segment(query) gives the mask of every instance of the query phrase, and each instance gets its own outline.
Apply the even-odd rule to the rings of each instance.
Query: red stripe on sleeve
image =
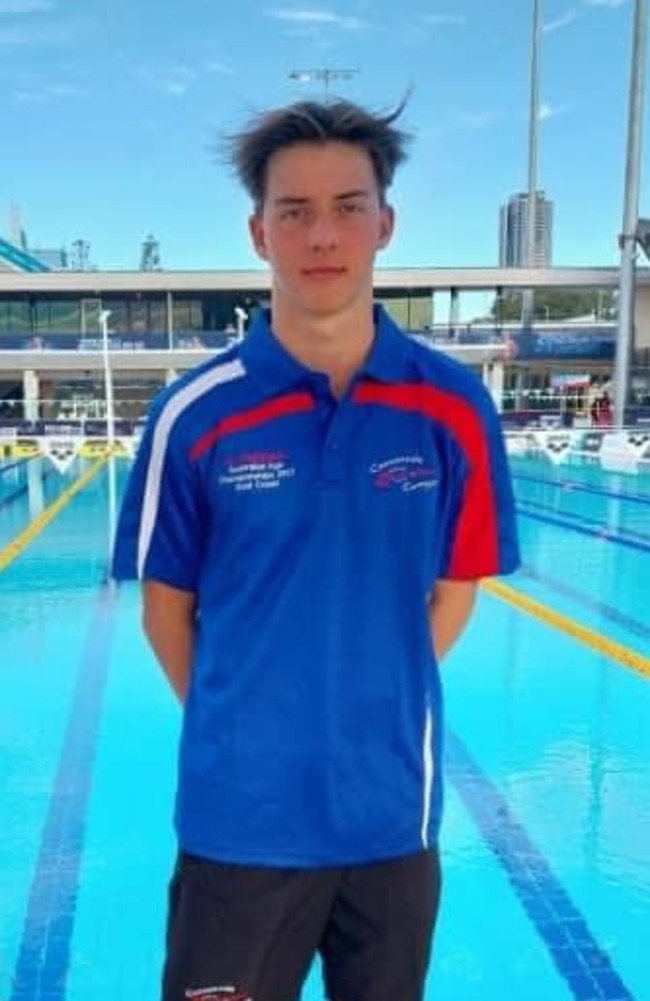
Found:
[[[490,467],[490,458],[486,431],[478,412],[463,398],[428,385],[418,384],[405,384],[389,385],[373,383],[362,383],[356,388],[353,398],[357,403],[381,405],[398,410],[420,413],[443,424],[461,446],[467,458],[469,470],[463,505],[459,518],[448,573],[450,577],[464,579],[498,573],[498,521],[496,501]]]
[[[292,415],[311,410],[314,406],[314,398],[307,392],[295,392],[277,398],[243,412],[226,417],[213,428],[198,439],[190,450],[190,459],[198,458],[215,445],[217,441],[230,434],[246,430],[279,418]]]

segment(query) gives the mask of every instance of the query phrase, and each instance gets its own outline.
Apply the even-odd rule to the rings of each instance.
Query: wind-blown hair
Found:
[[[245,130],[227,139],[224,145],[225,158],[254,202],[256,212],[260,210],[264,201],[269,160],[277,151],[299,143],[323,144],[334,141],[348,143],[367,151],[372,163],[382,204],[396,168],[406,157],[405,147],[411,137],[408,133],[395,127],[394,123],[401,114],[406,103],[405,99],[390,113],[383,115],[376,114],[343,99],[330,102],[303,101],[262,113],[253,118]]]

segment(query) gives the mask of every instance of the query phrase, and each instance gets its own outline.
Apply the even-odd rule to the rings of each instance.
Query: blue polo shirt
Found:
[[[155,399],[123,501],[113,562],[115,578],[152,578],[198,595],[196,646],[181,738],[176,824],[181,848],[197,855],[232,863],[306,867],[361,863],[404,855],[435,843],[440,822],[442,701],[427,612],[431,593],[438,578],[467,580],[514,571],[519,561],[512,490],[498,417],[488,392],[467,367],[408,338],[379,307],[372,351],[341,401],[332,396],[326,375],[306,369],[285,351],[271,331],[269,315],[261,311],[241,345],[186,374]]]

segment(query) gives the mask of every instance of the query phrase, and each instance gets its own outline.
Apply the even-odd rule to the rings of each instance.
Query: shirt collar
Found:
[[[381,305],[375,303],[374,310],[375,336],[370,353],[360,373],[381,382],[400,382],[406,377],[409,352],[409,338],[404,332],[393,320]]]
[[[240,355],[246,369],[263,383],[264,387],[274,391],[281,391],[308,381],[312,373],[286,350],[272,331],[270,310],[259,308],[244,338],[240,348]]]
[[[242,343],[240,350],[242,360],[247,370],[260,379],[269,390],[280,391],[293,387],[313,383],[316,374],[293,357],[283,346],[273,332],[271,326],[271,315],[269,309],[259,309]],[[384,382],[402,381],[406,374],[408,351],[408,338],[389,316],[382,306],[376,304],[373,309],[375,335],[371,351],[359,374]]]

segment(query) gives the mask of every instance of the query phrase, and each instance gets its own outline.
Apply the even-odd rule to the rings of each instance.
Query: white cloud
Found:
[[[465,26],[467,23],[467,19],[464,15],[448,14],[426,14],[423,18],[427,23],[437,27],[438,26]]]
[[[0,16],[4,14],[11,15],[17,15],[33,13],[42,13],[52,11],[54,6],[51,0],[0,0]]]
[[[183,97],[195,80],[197,75],[194,71],[184,66],[156,67],[145,66],[138,69],[138,74],[149,86],[158,91],[173,97]]]
[[[486,109],[481,111],[464,113],[459,116],[462,123],[467,126],[474,129],[481,129],[490,127],[498,121],[500,115],[495,109]]]
[[[574,9],[570,9],[558,17],[546,23],[543,29],[545,33],[551,33],[566,27],[575,21],[580,16],[578,11]]]
[[[71,31],[64,27],[52,26],[52,27],[35,30],[34,28],[10,28],[6,29],[0,28],[0,46],[17,46],[53,45],[66,44],[72,40]]]
[[[81,99],[88,96],[89,92],[85,89],[65,84],[50,84],[39,88],[15,90],[12,95],[14,100],[21,103],[31,103],[38,104],[49,103],[56,100],[64,99]]]
[[[569,106],[565,104],[554,106],[543,101],[539,106],[538,119],[541,122],[557,116],[567,111]]]
[[[314,27],[329,26],[341,28],[347,30],[358,30],[366,26],[359,18],[335,13],[327,10],[307,9],[285,9],[281,8],[267,11],[268,16],[287,22]]]
[[[234,72],[232,68],[225,63],[218,60],[210,60],[205,63],[203,68],[206,72],[223,75],[230,75]]]
[[[496,108],[486,108],[473,111],[467,111],[456,114],[454,118],[454,123],[465,128],[479,131],[491,128],[510,120],[512,116],[507,110]],[[569,110],[570,105],[566,104],[553,105],[547,102],[542,102],[539,108],[538,121],[543,122],[562,114]],[[438,138],[451,130],[444,130],[444,133],[438,132]]]

